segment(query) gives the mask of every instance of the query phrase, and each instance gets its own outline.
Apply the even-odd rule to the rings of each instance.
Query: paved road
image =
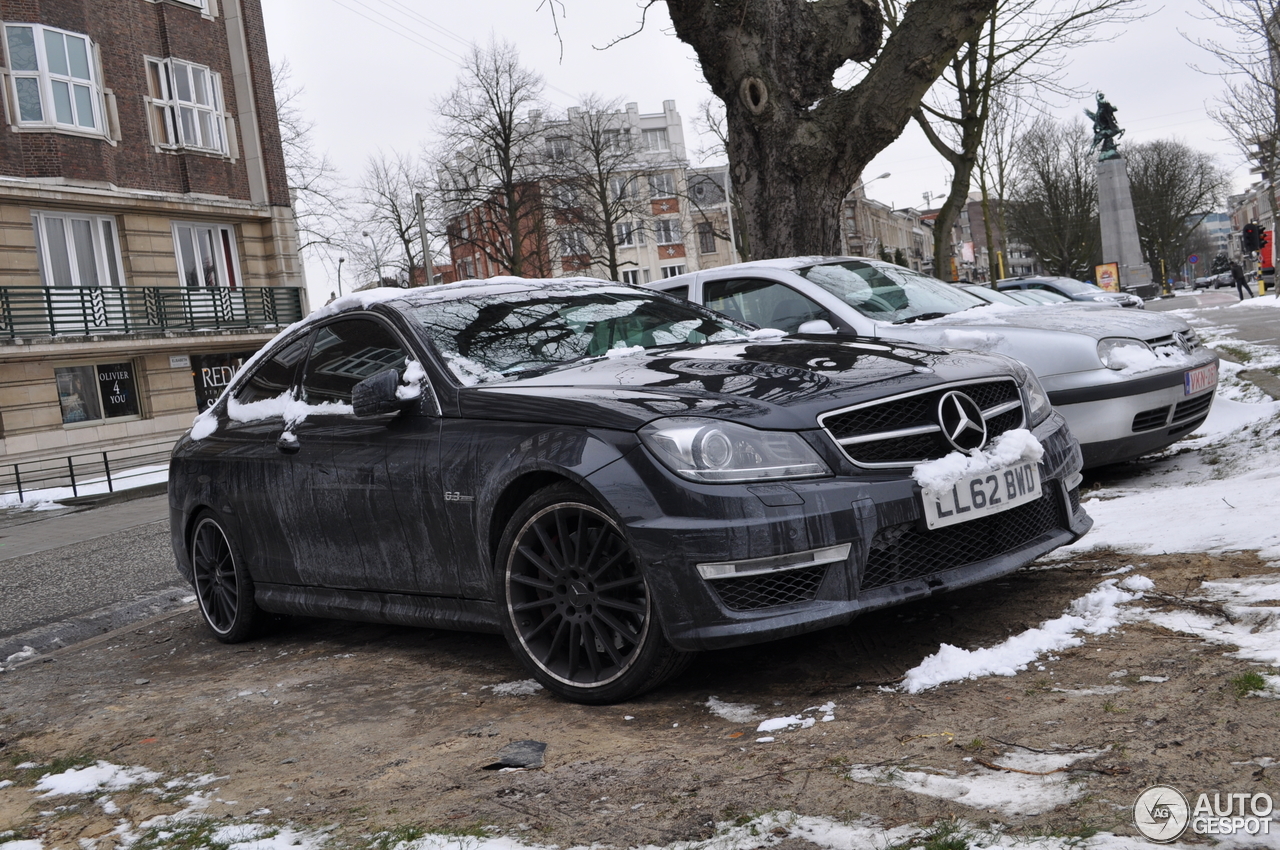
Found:
[[[64,508],[48,511],[6,511],[0,514],[0,663],[27,645],[41,651],[69,644],[154,614],[184,606],[192,593],[176,572],[168,536],[166,496],[160,495],[95,507]]]

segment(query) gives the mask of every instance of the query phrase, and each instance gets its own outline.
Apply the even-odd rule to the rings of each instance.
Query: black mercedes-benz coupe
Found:
[[[505,279],[407,290],[378,289],[340,299],[284,331],[244,366],[214,406],[200,415],[172,453],[169,494],[173,548],[209,627],[224,643],[248,639],[268,612],[504,633],[513,650],[544,687],[586,704],[625,701],[676,674],[693,651],[749,644],[845,623],[861,612],[1000,577],[1086,532],[1092,522],[1078,504],[1080,448],[1030,372],[1011,359],[888,341],[762,331],[652,290],[598,281]]]

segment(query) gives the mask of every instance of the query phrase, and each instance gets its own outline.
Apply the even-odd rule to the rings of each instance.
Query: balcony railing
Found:
[[[192,288],[176,287],[0,287],[0,338],[157,332],[171,330],[204,330],[287,325],[302,318],[301,289],[294,287]]]

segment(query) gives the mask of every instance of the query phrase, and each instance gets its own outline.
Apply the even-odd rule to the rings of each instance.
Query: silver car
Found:
[[[1199,426],[1209,412],[1218,382],[1218,356],[1203,346],[1192,327],[1178,317],[1141,310],[1081,309],[1072,305],[1018,306],[995,304],[923,274],[882,261],[848,257],[801,257],[751,262],[686,274],[647,284],[652,288],[684,297],[744,321],[793,333],[841,333],[933,344],[940,347],[1002,353],[1021,361],[1033,370],[1081,444],[1086,468],[1129,460],[1167,447]]]

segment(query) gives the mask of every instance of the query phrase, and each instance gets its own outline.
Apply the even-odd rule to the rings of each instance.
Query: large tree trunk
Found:
[[[868,162],[899,136],[922,97],[960,47],[979,28],[997,0],[913,0],[898,28],[881,47],[882,21],[877,5],[859,0],[667,0],[676,35],[694,48],[711,89],[726,105],[729,157],[734,190],[745,205],[745,224],[753,258],[840,253],[840,205]],[[834,73],[847,63],[876,59],[860,82],[848,90],[837,90],[832,83]]]

